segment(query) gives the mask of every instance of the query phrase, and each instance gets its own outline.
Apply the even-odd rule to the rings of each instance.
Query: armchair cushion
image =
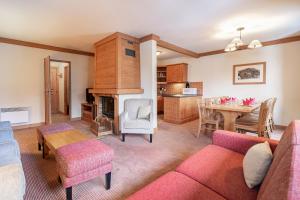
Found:
[[[140,107],[147,106],[151,106],[151,109],[153,104],[151,99],[126,99],[124,105],[124,111],[127,112],[128,112],[128,117],[131,119],[137,119],[139,110]]]
[[[137,119],[149,119],[149,116],[151,112],[151,106],[149,105],[145,106],[140,106],[138,110],[138,114]]]
[[[124,122],[124,128],[127,129],[145,129],[149,130],[151,128],[151,124],[149,120],[143,119],[138,119],[136,120],[128,120]]]

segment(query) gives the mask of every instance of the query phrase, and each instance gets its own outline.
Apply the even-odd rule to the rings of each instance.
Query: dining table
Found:
[[[260,106],[260,104],[256,103],[257,104],[249,105],[249,106],[238,104],[217,104],[205,105],[206,110],[207,109],[211,109],[222,114],[224,118],[224,130],[231,131],[235,131],[235,125],[236,119],[240,116],[244,114],[250,113],[259,108]]]

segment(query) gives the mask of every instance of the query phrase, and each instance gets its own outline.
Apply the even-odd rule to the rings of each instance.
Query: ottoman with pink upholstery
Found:
[[[73,130],[74,128],[74,127],[66,123],[56,123],[58,124],[53,124],[39,127],[38,129],[37,127],[37,132],[38,146],[38,150],[39,150],[43,149],[43,159],[45,156],[44,151],[44,136],[46,135],[55,133],[69,130]]]
[[[106,190],[110,189],[111,180],[112,162],[114,152],[112,148],[106,145],[95,139],[87,140],[71,144],[61,147],[57,150],[56,157],[58,171],[60,179],[66,191],[67,200],[72,200],[72,186],[76,185],[83,182],[87,181],[101,175],[105,174],[106,186]]]

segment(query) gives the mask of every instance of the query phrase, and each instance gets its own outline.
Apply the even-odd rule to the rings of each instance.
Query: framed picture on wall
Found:
[[[266,62],[256,62],[258,63],[253,63],[243,64],[233,65],[233,84],[265,84],[266,82]]]

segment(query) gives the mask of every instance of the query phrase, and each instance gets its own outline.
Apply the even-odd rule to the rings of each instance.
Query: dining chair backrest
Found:
[[[211,118],[212,114],[213,114],[213,110],[212,109],[208,109],[206,108],[206,104],[209,102],[207,98],[203,99],[199,98],[200,99],[197,99],[198,110],[199,114],[199,120],[203,121]]]
[[[266,132],[266,127],[268,127],[268,125],[271,109],[273,100],[272,99],[268,99],[261,103],[259,115],[258,122],[258,132],[260,136],[264,136],[265,130]]]
[[[275,96],[273,99],[272,97],[272,101],[271,110],[270,112],[271,114],[272,117],[273,115],[275,104],[277,100],[277,99]]]

